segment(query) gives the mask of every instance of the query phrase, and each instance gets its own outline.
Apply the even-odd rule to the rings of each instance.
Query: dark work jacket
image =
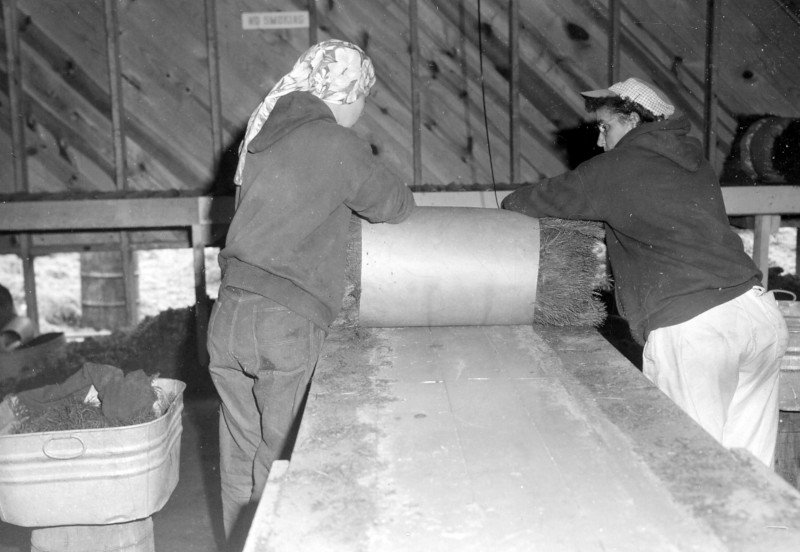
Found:
[[[234,286],[270,298],[326,329],[341,309],[349,223],[352,211],[372,222],[400,222],[410,215],[415,205],[412,193],[402,180],[385,168],[373,154],[370,146],[353,131],[337,124],[330,109],[323,101],[306,92],[293,92],[279,99],[260,132],[248,145],[239,205],[229,228],[225,246],[219,256],[223,277],[222,285]]]
[[[575,169],[559,176],[521,187],[505,198],[502,207],[532,216],[601,221],[605,223],[608,256],[614,280],[618,310],[628,321],[636,339],[642,343],[653,329],[675,325],[739,296],[760,283],[761,273],[745,252],[740,238],[730,227],[717,177],[703,155],[699,141],[688,136],[689,124],[685,116],[663,121],[643,124],[627,133],[614,148],[583,163]]]

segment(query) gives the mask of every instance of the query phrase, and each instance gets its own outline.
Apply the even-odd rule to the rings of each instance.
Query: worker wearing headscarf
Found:
[[[242,154],[252,140],[260,131],[280,97],[295,91],[309,92],[319,99],[335,104],[352,104],[362,97],[366,97],[376,80],[371,60],[358,46],[339,40],[329,40],[317,44],[308,49],[298,60],[292,70],[278,81],[255,110],[251,114],[240,150],[240,157],[234,179],[235,184],[241,185],[243,170],[247,156]]]
[[[244,505],[257,503],[274,460],[289,456],[291,436],[327,330],[342,306],[348,228],[352,212],[371,222],[401,223],[414,209],[413,195],[403,181],[381,164],[369,145],[350,129],[362,113],[366,97],[376,78],[371,61],[360,47],[338,40],[328,40],[312,47],[301,56],[290,73],[281,78],[251,115],[241,150],[235,183],[241,187],[241,197],[219,257],[223,280],[210,320],[208,340],[211,376],[221,398],[220,447],[223,510],[226,533],[230,534]]]

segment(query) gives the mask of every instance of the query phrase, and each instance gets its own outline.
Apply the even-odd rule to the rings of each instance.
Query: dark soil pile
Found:
[[[18,379],[0,381],[0,396],[61,382],[77,372],[88,362],[115,366],[127,373],[141,369],[148,375],[180,380],[187,384],[186,393],[213,393],[213,387],[206,369],[199,361],[194,307],[180,309],[170,309],[155,316],[146,318],[132,330],[118,331],[109,336],[104,336],[67,343],[61,350],[26,367]]]

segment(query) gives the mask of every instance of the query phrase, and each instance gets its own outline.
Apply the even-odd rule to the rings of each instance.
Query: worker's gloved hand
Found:
[[[155,391],[152,385],[152,378],[140,370],[128,373],[123,377],[118,377],[106,382],[102,388],[98,387],[98,396],[103,414],[109,421],[119,424],[125,424],[134,423],[137,418],[147,416],[152,410],[157,398]]]

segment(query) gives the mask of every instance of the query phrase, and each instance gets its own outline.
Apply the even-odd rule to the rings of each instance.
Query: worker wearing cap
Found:
[[[339,40],[327,40],[310,47],[297,61],[292,70],[279,80],[252,113],[245,134],[234,182],[241,187],[241,196],[219,257],[222,274],[219,296],[212,311],[208,330],[209,371],[220,398],[220,469],[225,536],[238,535],[241,524],[248,525],[246,506],[257,504],[274,460],[288,457],[301,408],[328,328],[342,307],[348,229],[353,211],[368,221],[398,223],[409,217],[415,205],[412,193],[405,183],[382,165],[367,143],[351,129],[360,117],[375,76],[370,58],[356,45]]]
[[[618,311],[628,322],[635,340],[644,344],[643,373],[724,446],[745,448],[768,466],[773,463],[778,423],[778,384],[780,359],[788,346],[788,331],[773,295],[761,287],[762,274],[744,250],[740,237],[730,227],[716,173],[704,156],[699,140],[689,136],[690,124],[660,89],[639,79],[630,78],[602,90],[582,92],[587,111],[595,115],[599,131],[598,143],[605,151],[561,175],[520,187],[503,200],[503,208],[533,216],[602,221],[606,229],[607,253],[614,283]]]

